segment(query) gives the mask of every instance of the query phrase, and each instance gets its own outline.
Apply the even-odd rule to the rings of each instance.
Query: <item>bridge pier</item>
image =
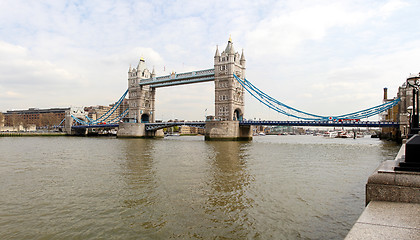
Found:
[[[207,121],[205,128],[205,140],[215,140],[238,141],[247,141],[252,140],[252,128],[250,125],[244,126],[240,126],[238,121]]]
[[[65,118],[65,126],[64,130],[67,135],[78,136],[86,136],[88,131],[87,128],[80,128],[76,129],[72,128],[73,123],[74,121],[72,117],[68,114]]]
[[[145,124],[146,123],[120,123],[117,135],[118,138],[155,138],[164,137],[164,134],[162,129],[150,131],[146,131]]]
[[[72,130],[73,120],[68,112],[65,117],[65,126],[64,130],[66,134],[71,135],[72,135]]]

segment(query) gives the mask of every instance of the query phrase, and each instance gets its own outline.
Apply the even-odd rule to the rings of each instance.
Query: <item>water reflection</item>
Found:
[[[127,140],[123,140],[125,149],[123,150],[126,159],[123,163],[123,171],[122,176],[127,184],[123,190],[123,206],[127,210],[122,212],[122,217],[126,223],[136,231],[142,232],[143,234],[148,232],[151,233],[163,227],[166,222],[163,214],[159,214],[159,212],[155,211],[159,202],[159,194],[156,190],[158,186],[158,179],[156,176],[156,170],[154,156],[156,140],[154,141],[143,139],[131,139]]]
[[[310,136],[263,136],[248,143],[230,142],[205,142],[202,137],[176,137],[157,140],[144,139],[80,138],[10,138],[0,139],[2,191],[0,195],[0,212],[4,213],[0,219],[0,239],[103,239],[107,238],[128,239],[343,239],[364,208],[364,189],[367,178],[381,161],[393,159],[400,146],[394,144],[373,139],[327,139]]]
[[[207,142],[208,145],[211,146],[215,155],[210,164],[209,170],[211,177],[207,183],[210,190],[205,207],[205,211],[211,219],[213,223],[224,227],[223,231],[218,230],[219,237],[227,237],[231,236],[236,238],[255,237],[249,235],[252,230],[252,222],[255,220],[249,215],[247,210],[253,207],[254,200],[247,194],[249,185],[253,182],[254,178],[249,172],[247,168],[247,162],[244,147],[247,143],[233,142]]]

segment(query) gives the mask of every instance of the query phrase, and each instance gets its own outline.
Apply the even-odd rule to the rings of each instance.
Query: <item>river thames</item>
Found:
[[[0,137],[0,239],[343,239],[364,209],[365,185],[368,177],[382,161],[394,159],[400,145],[369,138],[349,139],[330,139],[312,136],[257,136],[250,142],[221,142],[203,141],[204,137],[172,137],[161,139],[131,139],[72,137]]]

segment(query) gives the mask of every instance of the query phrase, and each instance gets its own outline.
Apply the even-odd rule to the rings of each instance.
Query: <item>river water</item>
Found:
[[[364,209],[364,188],[368,177],[382,161],[394,159],[400,146],[392,143],[369,138],[353,139],[329,139],[311,136],[256,136],[252,142],[208,142],[202,137],[174,137],[162,139],[131,139],[64,137],[34,137],[0,138],[0,239],[343,239]]]

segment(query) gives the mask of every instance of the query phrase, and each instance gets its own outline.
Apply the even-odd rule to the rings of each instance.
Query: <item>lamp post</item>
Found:
[[[420,86],[417,79],[413,84],[408,81],[407,84],[413,88],[412,105],[411,117],[410,126],[410,135],[416,134],[418,133],[420,129],[419,128],[419,88]],[[410,105],[409,109],[411,107]],[[407,109],[408,111],[410,110],[408,109]]]
[[[408,107],[407,110],[411,115],[410,130],[407,141],[405,145],[405,157],[404,161],[400,162],[398,166],[394,167],[394,170],[403,171],[420,172],[420,135],[418,134],[420,129],[419,126],[419,84],[417,79],[414,84],[408,83],[409,86],[413,87],[413,105]]]

